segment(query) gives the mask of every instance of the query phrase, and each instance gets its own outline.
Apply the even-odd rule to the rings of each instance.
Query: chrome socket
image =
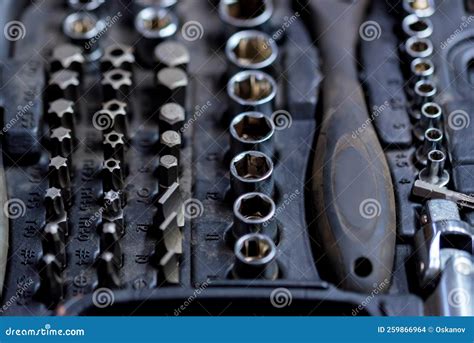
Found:
[[[425,103],[434,102],[435,97],[437,94],[437,88],[434,82],[430,80],[421,80],[415,84],[414,91],[411,113],[412,117],[416,119],[421,119],[421,108]]]
[[[148,53],[154,49],[156,45],[175,34],[178,28],[178,19],[172,12],[164,8],[157,6],[150,6],[152,7],[147,7],[142,10],[136,15],[134,25],[139,34],[143,37],[144,47]]]
[[[433,150],[428,153],[427,160],[427,167],[420,171],[419,176],[420,180],[440,187],[444,187],[448,184],[450,180],[450,176],[448,172],[444,168],[446,160],[446,156],[444,152],[440,150]]]
[[[428,154],[434,150],[441,150],[442,146],[443,138],[443,132],[439,129],[435,128],[431,128],[425,131],[423,145],[418,148],[415,154],[417,162],[422,165],[427,165]]]
[[[410,86],[409,88],[410,90],[415,87],[416,83],[423,80],[428,80],[432,78],[434,74],[435,68],[433,62],[429,59],[420,58],[416,58],[411,62],[410,69],[411,73]]]
[[[404,0],[403,3],[403,7],[406,12],[414,14],[419,17],[422,18],[428,17],[432,15],[435,11],[435,5],[434,0]]]
[[[274,201],[268,196],[261,193],[254,192],[241,195],[234,203],[233,209],[234,215],[234,222],[232,228],[232,233],[235,239],[238,239],[243,236],[250,233],[255,233],[266,234],[274,241],[276,241],[278,236],[278,228],[275,216],[276,207]]]
[[[245,193],[254,192],[259,192],[271,196],[273,192],[274,183],[273,178],[273,172],[274,166],[271,158],[262,152],[254,151],[246,151],[235,156],[232,160],[230,166],[230,175],[231,186],[233,193],[237,197]]]
[[[106,1],[107,0],[67,0],[68,5],[72,10],[77,11],[95,12],[105,5]]]
[[[252,71],[248,70],[246,71],[242,71],[234,75],[229,81],[227,85],[227,92],[231,102],[230,107],[230,113],[233,117],[241,113],[249,111],[255,111],[260,112],[268,116],[272,115],[277,89],[277,85],[274,79],[266,73],[254,70]]]
[[[269,31],[269,22],[274,10],[273,1],[271,0],[221,0],[219,4],[218,12],[221,19],[226,24],[226,34],[229,36],[238,31],[253,29],[257,29],[263,31]]]
[[[273,241],[268,236],[259,234],[249,234],[240,238],[236,243],[234,247],[235,262],[232,271],[232,277],[238,279],[264,279],[275,280],[278,276],[279,273],[278,266],[276,262],[276,247]]]
[[[235,33],[227,40],[225,51],[227,58],[230,61],[229,74],[232,75],[239,71],[248,69],[253,70],[264,70],[269,71],[270,67],[275,61],[278,56],[278,47],[274,40],[267,34],[256,30],[247,30]]]
[[[236,116],[232,121],[230,125],[230,150],[231,156],[235,156],[242,152],[251,150],[260,151],[269,156],[273,156],[274,150],[274,143],[273,143],[275,128],[272,120],[261,113],[257,112],[246,112]]]
[[[410,61],[417,58],[426,58],[430,57],[433,53],[434,49],[433,44],[430,39],[414,37],[411,37],[406,40],[405,45],[405,52],[407,56]]]
[[[433,32],[433,26],[432,21],[428,18],[421,18],[414,14],[410,14],[404,18],[402,24],[402,28],[404,32],[408,37],[427,38],[431,36]]]
[[[429,102],[424,104],[421,109],[421,116],[419,121],[414,129],[414,134],[417,139],[421,141],[425,140],[424,139],[424,134],[427,129],[432,128],[441,128],[442,108],[438,104],[433,102]]]
[[[92,13],[84,12],[76,12],[67,16],[63,23],[63,32],[70,40],[74,44],[82,47],[85,58],[90,61],[96,61],[101,55],[101,51],[99,45],[100,35],[104,30],[106,28],[105,23]]]

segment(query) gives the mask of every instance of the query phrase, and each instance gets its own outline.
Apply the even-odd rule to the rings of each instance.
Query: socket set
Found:
[[[460,316],[474,315],[474,216],[472,138],[471,120],[474,54],[474,1],[467,0],[344,1],[340,0],[227,0],[200,2],[188,0],[76,0],[22,1],[0,3],[4,36],[0,42],[0,97],[2,165],[0,279],[2,286],[2,315],[52,316],[89,315],[287,315]]]

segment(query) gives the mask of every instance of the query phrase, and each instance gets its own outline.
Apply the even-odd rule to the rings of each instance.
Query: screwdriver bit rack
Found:
[[[109,1],[108,6],[90,10],[86,25],[92,25],[93,39],[76,36],[63,26],[82,17],[60,0],[25,7],[19,17],[29,33],[15,44],[11,57],[2,64],[2,105],[5,123],[22,107],[27,106],[21,122],[6,132],[2,141],[9,199],[17,199],[24,204],[24,214],[10,221],[10,245],[3,299],[16,299],[3,315],[219,315],[261,314],[278,315],[423,315],[423,301],[426,294],[420,291],[413,256],[423,203],[411,195],[413,184],[422,166],[414,159],[419,142],[413,132],[417,127],[408,110],[412,94],[404,88],[408,77],[395,47],[401,46],[403,9],[380,0],[373,2],[367,18],[381,25],[381,39],[360,42],[361,77],[369,109],[378,110],[372,119],[390,167],[397,205],[397,237],[392,278],[386,294],[375,285],[373,295],[340,289],[330,277],[333,266],[323,263],[321,248],[312,232],[317,229],[311,204],[314,200],[309,183],[322,110],[320,91],[323,74],[306,1],[274,1],[271,19],[257,27],[259,37],[270,38],[278,57],[262,70],[275,80],[275,97],[264,106],[251,109],[227,95],[227,82],[244,67],[231,62],[224,46],[232,33],[219,17],[218,1],[169,1],[164,9],[144,10],[148,1]],[[229,127],[237,115],[250,110],[261,111],[273,127],[272,144],[262,143],[252,157],[270,156],[271,181],[257,190],[272,199],[276,210],[268,225],[277,227],[276,235],[264,236],[275,255],[264,277],[244,278],[236,256],[234,230],[236,222],[233,206],[237,197],[249,191],[230,170],[231,160],[249,145],[233,142]],[[168,27],[158,37],[153,31],[165,21]],[[103,307],[98,297],[105,295],[112,299]],[[454,185],[459,185],[458,171],[453,171]],[[18,297],[17,289],[27,289]]]

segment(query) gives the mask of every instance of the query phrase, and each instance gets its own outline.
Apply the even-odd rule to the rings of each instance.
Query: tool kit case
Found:
[[[474,169],[474,0],[117,0],[3,0],[0,4],[0,113],[2,118],[0,188],[0,271],[2,315],[48,316],[93,315],[206,315],[474,316]]]

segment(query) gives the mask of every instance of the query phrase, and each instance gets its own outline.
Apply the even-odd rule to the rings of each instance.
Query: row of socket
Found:
[[[435,81],[435,68],[431,58],[434,52],[433,42],[429,39],[433,32],[433,24],[429,18],[434,12],[434,4],[426,0],[404,0],[404,8],[410,13],[403,19],[402,26],[404,34],[408,37],[404,45],[404,50],[407,58],[410,63],[410,80],[406,91],[412,100],[411,115],[416,122],[413,133],[416,139],[422,143],[416,151],[415,157],[417,164],[423,168],[418,175],[419,179],[437,186],[445,187],[449,182],[451,176],[445,169],[446,155],[443,145],[444,134],[443,129],[443,111],[441,106],[434,101],[438,91]]]

